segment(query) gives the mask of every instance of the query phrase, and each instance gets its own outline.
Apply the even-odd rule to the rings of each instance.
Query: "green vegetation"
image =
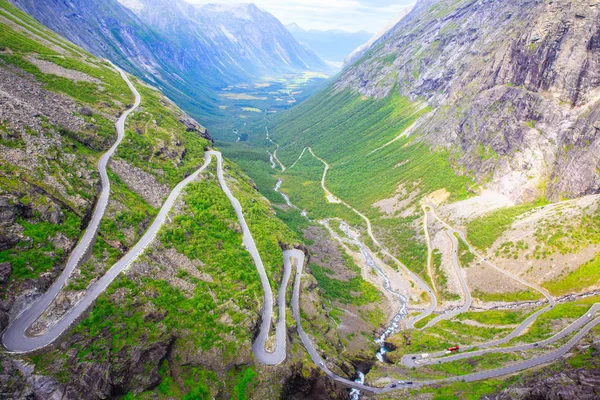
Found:
[[[114,95],[118,95],[117,99],[119,99],[125,102],[131,101],[131,93],[120,77],[113,69],[112,73],[109,68],[103,68],[102,73],[108,75],[112,74],[114,78],[103,82],[109,84],[114,81],[115,87],[113,87],[111,92],[103,91],[99,89],[98,84],[86,81],[76,81],[56,75],[46,74],[42,73],[32,62],[26,61],[23,56],[14,54],[11,55],[3,54],[0,59],[7,63],[11,64],[35,76],[39,82],[43,83],[48,90],[60,93],[64,93],[72,97],[77,100],[90,104],[99,105],[109,103],[113,108],[115,99]],[[67,64],[72,67],[81,66],[82,63],[71,58]],[[58,58],[52,58],[51,61],[57,63]],[[118,78],[121,82],[120,84],[116,83]],[[80,68],[86,70],[88,68]]]
[[[410,269],[421,276],[430,286],[431,284],[427,270],[427,245],[419,236],[415,228],[416,224],[421,227],[418,223],[421,218],[420,214],[405,218],[384,218],[373,221],[373,224],[376,230],[375,234],[378,239],[383,242],[392,253]]]
[[[475,312],[467,312],[459,314],[455,318],[461,321],[469,320],[488,325],[511,325],[521,323],[527,316],[529,312],[516,311],[494,310],[489,311]]]
[[[569,206],[558,206],[553,214],[548,218],[540,222],[537,227],[534,236],[538,244],[535,248],[531,256],[537,259],[544,259],[553,254],[558,253],[563,255],[575,253],[588,246],[600,243],[600,207],[593,205],[597,208],[591,210],[589,206],[581,210],[576,210],[576,216],[564,208]]]
[[[136,87],[143,99],[140,109],[128,118],[126,133],[123,143],[117,150],[117,156],[153,175],[160,182],[173,187],[204,163],[204,149],[209,145],[209,141],[201,137],[198,133],[186,131],[186,127],[179,121],[183,114],[172,105],[165,106],[165,99],[158,91],[137,82]]]
[[[377,302],[381,300],[381,296],[378,290],[371,284],[363,279],[360,275],[360,269],[349,256],[344,253],[344,260],[348,269],[356,274],[354,277],[346,281],[337,279],[331,276],[333,272],[327,268],[321,267],[315,264],[310,265],[313,276],[317,279],[319,286],[323,291],[323,297],[332,301],[338,301],[343,304],[349,304],[359,306]]]
[[[243,208],[246,221],[252,234],[256,241],[256,245],[265,267],[267,274],[271,280],[271,285],[274,289],[278,287],[281,279],[283,254],[281,244],[293,245],[299,243],[298,237],[281,222],[276,217],[268,202],[263,199],[251,186],[246,183],[231,189],[240,202]],[[229,174],[240,182],[245,182],[248,178],[236,167],[232,164],[227,163]]]
[[[208,350],[216,347],[222,352],[224,363],[234,359],[241,346],[250,346],[252,333],[245,327],[252,315],[246,310],[259,310],[262,289],[251,257],[241,245],[241,234],[234,230],[237,219],[229,201],[212,175],[190,185],[184,198],[186,212],[173,218],[173,222],[162,229],[157,239],[164,244],[151,249],[145,260],[152,264],[153,252],[161,252],[162,246],[171,247],[193,260],[200,260],[202,273],[211,276],[210,280],[193,279],[187,274],[177,274],[195,286],[192,297],[165,281],[142,276],[134,280],[123,276],[118,279],[97,302],[90,314],[75,330],[73,334],[99,338],[90,345],[87,341],[79,350],[78,357],[83,358],[101,359],[109,347],[111,355],[132,350],[132,346],[141,343],[152,343],[164,337],[165,332],[179,332],[174,352],[188,352],[190,348]],[[252,191],[248,183],[237,179],[239,172],[232,165],[227,169],[235,178],[234,191],[244,206],[248,221],[261,252],[268,270],[274,275],[272,260],[277,259],[277,267],[281,264],[282,253],[277,241],[293,236],[273,215],[265,202],[246,194]],[[186,379],[184,386],[174,381],[163,371],[163,381],[155,391],[163,395],[190,398],[205,398],[209,393],[211,398],[220,384],[211,371],[195,372],[208,381]],[[252,390],[255,373],[252,367],[232,374],[226,384],[234,398],[247,399]],[[159,324],[148,318],[145,311],[148,307],[156,310],[155,314],[164,315]],[[230,324],[220,319],[225,312],[231,319]],[[147,304],[145,308],[133,307],[133,302]],[[109,332],[109,342],[103,332]],[[124,298],[115,294],[124,293]]]
[[[301,211],[297,209],[283,209],[279,207],[275,207],[276,214],[278,218],[286,224],[291,230],[295,232],[298,237],[303,237],[304,231],[310,224],[308,219],[301,215]],[[312,245],[313,243],[304,237],[303,242],[307,245]]]
[[[233,399],[242,400],[246,400],[249,398],[247,392],[252,390],[254,386],[254,378],[256,377],[256,373],[253,368],[249,367],[244,369],[236,375],[235,384],[232,391],[233,395]]]
[[[456,293],[449,292],[447,289],[447,276],[446,272],[442,267],[442,254],[435,248],[432,253],[432,264],[433,268],[436,287],[441,299],[451,301],[460,299],[460,295]]]
[[[265,197],[275,204],[282,204],[284,201],[280,194],[276,193],[273,189],[277,181],[276,173],[279,171],[272,170],[270,166],[269,155],[265,149],[259,149],[251,147],[243,143],[234,144],[225,142],[218,142],[219,149],[231,159],[235,161],[252,179]]]
[[[567,273],[556,279],[545,283],[543,285],[550,293],[557,296],[572,293],[580,292],[597,284],[600,282],[600,256],[596,256],[596,257],[572,271]]]
[[[391,336],[388,340],[396,346],[396,350],[386,354],[392,362],[398,362],[405,354],[424,353],[429,353],[439,351],[455,345],[468,345],[486,342],[500,338],[507,334],[511,329],[492,327],[478,327],[474,330],[472,325],[458,321],[443,320],[432,327],[422,331],[414,330],[408,332],[404,332]]]
[[[23,236],[25,239],[12,248],[0,252],[0,262],[10,262],[12,266],[12,278],[19,280],[38,277],[41,273],[50,271],[52,267],[66,257],[64,250],[56,245],[52,240],[56,235],[60,233],[71,239],[77,238],[80,232],[79,228],[80,220],[73,212],[65,211],[64,223],[56,224],[45,221],[41,221],[33,223],[28,220],[18,219],[17,223],[24,227]]]
[[[428,322],[432,320],[437,317],[436,316],[435,314],[431,314],[429,315],[415,323],[414,327],[418,329],[420,329],[426,326]]]
[[[433,364],[428,367],[435,372],[441,373],[445,376],[461,376],[484,370],[488,370],[501,367],[504,365],[518,361],[522,361],[524,357],[511,353],[491,353],[480,356],[476,356],[466,359],[458,360],[440,364]]]
[[[116,174],[109,170],[108,173],[111,184],[111,199],[123,206],[118,209],[114,209],[114,204],[110,206],[107,212],[114,215],[114,219],[104,218],[101,224],[101,231],[104,237],[118,241],[128,247],[133,246],[145,231],[144,226],[148,224],[157,215],[158,210],[148,205],[146,201],[139,195],[131,191]],[[124,231],[129,229],[133,229],[133,237],[129,237]]]
[[[526,332],[522,335],[512,340],[509,344],[520,343],[518,342],[531,343],[546,339],[552,336],[568,324],[586,314],[592,305],[600,301],[600,296],[592,296],[583,299],[579,299],[572,302],[556,304],[554,308],[545,313],[541,314]]]
[[[487,292],[483,292],[477,289],[472,291],[472,297],[481,300],[485,302],[512,302],[533,301],[541,299],[542,295],[538,292],[531,289],[527,289],[522,291],[512,292],[501,292],[497,293]]]
[[[386,99],[377,101],[363,98],[349,91],[337,92],[327,90],[274,119],[272,136],[281,146],[278,154],[285,164],[291,164],[306,145],[312,147],[316,154],[329,162],[332,167],[328,177],[328,187],[335,194],[364,212],[370,212],[371,204],[378,200],[393,195],[399,183],[405,182],[410,186],[407,191],[416,190],[428,192],[446,187],[455,198],[466,197],[466,177],[456,177],[449,163],[447,154],[440,150],[432,153],[429,148],[408,138],[402,138],[372,154],[370,153],[396,138],[420,116],[430,111],[427,107],[420,109],[420,104],[413,103],[395,94]]]
[[[516,218],[544,203],[538,203],[536,204],[525,204],[512,207],[502,208],[491,212],[483,216],[473,220],[468,224],[467,229],[469,241],[476,247],[480,249],[485,250],[492,246],[495,241],[512,225]]]
[[[454,233],[455,238],[457,239],[458,245],[458,255],[460,264],[464,268],[468,267],[475,259],[475,255],[471,252],[469,247],[462,239],[457,233]]]
[[[499,246],[495,254],[497,257],[501,255],[505,258],[509,258],[518,259],[520,252],[524,251],[529,249],[529,245],[524,240],[520,240],[515,243],[511,241],[503,243]]]
[[[597,350],[594,346],[590,346],[581,353],[575,355],[567,360],[567,363],[573,368],[598,369],[598,363]],[[591,331],[593,336],[598,334],[598,328],[596,327]]]
[[[99,276],[111,267],[114,263],[120,259],[123,255],[120,250],[108,244],[106,240],[102,236],[98,236],[95,243],[90,259],[84,263],[79,268],[79,276],[74,276],[70,278],[66,287],[65,286],[65,291],[74,290],[82,290],[86,289],[91,281]]]
[[[354,212],[342,204],[333,204],[328,202],[321,184],[321,180],[324,169],[323,163],[313,157],[307,150],[301,160],[291,169],[286,170],[281,190],[290,196],[292,202],[299,207],[307,211],[309,218],[316,220],[328,218],[340,218],[352,225],[359,226],[363,224],[362,219]]]
[[[482,160],[497,160],[499,156],[498,155],[494,150],[493,148],[488,146],[484,146],[483,144],[479,144],[477,150],[477,152],[479,156]]]

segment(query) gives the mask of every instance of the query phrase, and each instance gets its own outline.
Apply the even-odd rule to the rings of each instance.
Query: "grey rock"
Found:
[[[16,223],[16,219],[19,213],[19,209],[9,201],[9,199],[5,196],[0,196],[0,251],[10,249],[20,242],[23,229],[20,225]]]
[[[600,396],[600,370],[579,368],[580,369],[564,369],[548,374],[540,374],[527,380],[519,384],[512,385],[505,389],[500,393],[493,396],[487,396],[487,399],[494,400],[589,400],[597,400]]]
[[[476,1],[422,0],[362,60],[345,70],[335,84],[338,89],[351,89],[368,97],[383,98],[395,90],[412,100],[425,99],[435,110],[423,117],[414,133],[435,147],[446,147],[454,156],[456,169],[474,175],[477,180],[517,201],[525,202],[544,195],[552,200],[600,192],[600,136],[597,132],[600,110],[597,92],[600,82],[600,9],[582,0],[556,0],[549,3],[535,0],[497,1]],[[493,157],[481,157],[480,149],[487,149]]]
[[[10,263],[8,262],[4,262],[0,263],[0,284],[2,284],[7,283],[9,279],[12,272],[12,267]]]
[[[36,374],[33,365],[29,364],[23,360],[15,358],[16,359],[3,359],[0,371],[0,387],[3,389],[0,392],[0,399],[35,400],[41,399],[57,400],[76,399],[73,397],[65,397],[64,386],[55,379],[51,377]]]
[[[11,204],[8,198],[4,196],[0,196],[0,227],[5,227],[10,226],[15,223],[16,220],[17,210],[15,206]]]

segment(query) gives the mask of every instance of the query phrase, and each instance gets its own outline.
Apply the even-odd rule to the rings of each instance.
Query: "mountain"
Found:
[[[420,321],[410,329],[416,307],[410,310],[406,328],[386,339],[382,359],[364,379],[370,385],[391,377],[411,378],[408,368],[426,363],[423,374],[454,376],[453,368],[461,368],[460,375],[487,369],[481,365],[490,362],[509,371],[511,364],[529,362],[536,367],[549,360],[532,362],[534,354],[520,355],[518,351],[506,355],[475,353],[478,357],[468,357],[463,345],[484,348],[490,337],[511,339],[511,343],[539,346],[577,318],[592,327],[599,323],[594,305],[599,302],[600,266],[600,97],[600,8],[583,0],[538,1],[423,0],[335,78],[329,87],[300,104],[272,118],[268,127],[271,144],[262,141],[286,168],[273,173],[279,188],[308,217],[329,223],[337,235],[365,241],[362,251],[371,247],[380,260],[365,256],[366,264],[406,268],[433,287],[421,310],[434,305],[436,317]],[[549,367],[474,384],[460,376],[461,383],[418,391],[434,398],[553,398],[557,393],[568,398],[585,399],[597,397],[598,366],[598,331],[583,330]],[[479,322],[500,328],[489,310],[500,311],[505,324],[510,310],[520,309],[516,324],[525,322],[526,330],[486,331]],[[472,309],[429,329],[426,325],[462,307]],[[460,348],[461,355],[433,361],[430,354],[441,349],[449,353]],[[338,312],[340,336],[349,329],[349,316]],[[408,289],[404,295],[412,305],[419,298]],[[330,274],[334,285],[342,285],[343,277]],[[540,333],[551,324],[561,324],[559,328]],[[570,307],[581,309],[567,318]],[[353,233],[343,236],[349,225]]]
[[[246,113],[256,113],[243,141],[218,144],[229,157],[221,157],[208,131],[153,86],[77,46],[7,2],[0,0],[0,338],[7,351],[0,352],[0,399],[296,399],[399,398],[592,399],[599,396],[600,194],[596,183],[599,167],[600,10],[583,0],[424,0],[322,90],[293,107],[273,113],[243,104]],[[206,42],[207,72],[212,69],[207,57],[226,57],[223,33],[237,39],[236,24],[256,19],[250,6],[191,7],[187,4],[126,0],[131,10],[109,4],[94,11],[115,13],[100,28],[62,27],[102,48],[102,35],[127,36],[127,47],[106,49],[126,59],[136,71],[149,71],[152,47],[129,49],[149,38],[161,38],[156,53],[201,45],[200,14],[223,27],[213,34],[221,49]],[[260,89],[294,105],[308,73],[286,86],[237,85],[235,94],[243,98]],[[143,10],[152,4],[177,18]],[[130,29],[113,21],[118,18],[137,25]],[[95,17],[87,9],[71,19]],[[257,54],[240,53],[250,65]]]
[[[220,115],[216,91],[226,86],[256,80],[265,75],[307,70],[323,70],[330,68],[316,56],[301,47],[274,17],[252,5],[242,5],[233,7],[211,6],[196,8],[182,1],[151,0],[127,1],[123,5],[114,0],[83,0],[75,3],[53,0],[40,2],[31,0],[11,0],[14,4],[60,34],[98,56],[112,60],[130,72],[161,88],[171,98],[197,118],[210,122]]]
[[[349,65],[353,63],[364,55],[368,50],[372,48],[375,43],[380,39],[384,38],[388,32],[390,32],[394,26],[408,14],[409,14],[413,6],[412,5],[406,7],[400,12],[383,28],[379,32],[372,36],[365,42],[358,46],[348,55],[347,55],[343,61],[345,66]]]
[[[469,1],[454,2],[423,0],[358,61],[345,70],[326,95],[322,94],[289,112],[308,115],[307,121],[318,121],[321,126],[341,115],[328,109],[329,118],[321,119],[308,110],[329,97],[333,105],[343,95],[362,96],[382,105],[396,96],[411,104],[426,103],[431,109],[410,131],[415,143],[423,143],[448,152],[452,167],[460,176],[472,176],[478,184],[492,188],[518,202],[526,202],[542,197],[554,200],[599,192],[597,118],[600,108],[596,94],[599,75],[594,56],[598,51],[596,9],[586,7],[580,2],[554,2],[550,5],[528,0],[506,3]],[[362,140],[364,153],[385,143],[389,138],[374,136],[368,142],[365,134],[351,140]],[[305,125],[302,130],[289,130],[285,135],[298,144],[312,129]],[[343,145],[338,154],[343,155],[350,143],[342,136],[336,138]],[[318,137],[332,139],[324,130]],[[320,140],[313,136],[311,140],[316,145]]]
[[[183,1],[151,0],[139,0],[133,10],[141,20],[164,37],[168,37],[182,48],[189,49],[208,47],[214,52],[213,60],[227,69],[223,73],[237,69],[239,74],[248,74],[253,78],[282,73],[307,70],[326,70],[327,66],[313,53],[299,45],[276,18],[252,4],[233,4],[227,5],[211,4],[195,7]]]
[[[365,31],[353,32],[349,32],[341,30],[328,30],[324,31],[318,30],[305,30],[294,23],[285,26],[294,37],[298,41],[314,51],[321,59],[334,62],[341,62],[354,50],[368,41],[373,35]]]

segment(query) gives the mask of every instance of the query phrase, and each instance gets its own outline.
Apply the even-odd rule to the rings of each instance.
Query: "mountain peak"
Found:
[[[285,24],[286,29],[292,33],[299,32],[306,32],[304,29],[297,24],[295,23],[291,23],[286,25]]]

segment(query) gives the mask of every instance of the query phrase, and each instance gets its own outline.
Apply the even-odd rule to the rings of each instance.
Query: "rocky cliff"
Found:
[[[598,192],[600,188],[599,164],[600,154],[598,89],[600,81],[598,64],[600,25],[598,5],[585,1],[553,1],[527,0],[505,1],[465,0],[421,0],[407,16],[358,62],[347,69],[336,84],[337,89],[350,88],[368,97],[383,98],[396,91],[412,100],[425,99],[433,108],[432,112],[420,119],[413,133],[433,146],[449,149],[457,171],[476,176],[478,182],[506,194],[516,201],[528,201],[541,196],[557,199]]]

